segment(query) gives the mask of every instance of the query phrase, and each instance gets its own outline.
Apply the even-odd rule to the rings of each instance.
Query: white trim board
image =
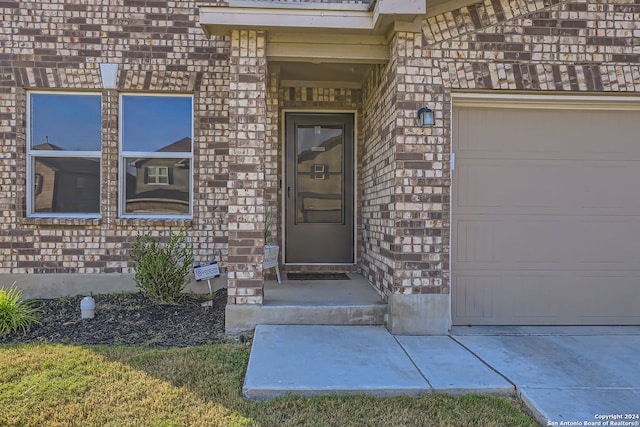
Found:
[[[311,6],[303,3],[297,3],[293,6],[264,1],[256,2],[236,1],[227,6],[200,6],[199,21],[207,37],[216,34],[223,35],[232,30],[244,29],[307,32],[331,32],[343,34],[380,34],[385,35],[389,28],[393,28],[397,22],[412,24],[413,31],[420,32],[419,18],[425,15],[427,8],[427,0],[377,0],[373,8],[337,6],[333,3],[315,3]]]
[[[580,95],[534,94],[526,93],[494,94],[488,93],[470,93],[452,92],[452,105],[456,107],[491,108],[549,109],[568,110],[640,110],[640,97],[636,96]]]

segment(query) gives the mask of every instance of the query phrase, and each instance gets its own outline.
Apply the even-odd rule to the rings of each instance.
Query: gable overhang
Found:
[[[426,14],[426,0],[376,0],[372,6],[364,4],[308,3],[280,3],[271,1],[249,0],[230,0],[228,6],[201,6],[199,10],[200,25],[208,36],[225,34],[230,31],[246,29],[298,33],[302,32],[362,35],[385,35],[398,27],[403,27],[406,31],[420,31],[419,18]]]
[[[426,0],[375,0],[370,4],[299,2],[279,2],[260,0],[229,0],[228,6],[201,6],[199,10],[199,23],[207,36],[226,35],[235,30],[256,30],[265,32],[266,42],[265,56],[270,66],[281,71],[281,84],[291,87],[332,87],[359,88],[371,65],[388,63],[390,56],[389,39],[395,32],[402,31],[419,32],[426,9]]]

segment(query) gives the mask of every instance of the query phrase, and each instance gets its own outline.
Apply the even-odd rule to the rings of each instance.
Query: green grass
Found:
[[[365,396],[289,397],[260,402],[246,401],[241,396],[242,379],[250,351],[245,345],[226,343],[183,349],[157,349],[118,347],[87,347],[43,345],[20,345],[0,346],[0,426],[283,426],[537,426],[535,422],[517,403],[506,397],[472,395],[457,397],[444,394],[429,394],[417,398],[409,397],[380,398]]]

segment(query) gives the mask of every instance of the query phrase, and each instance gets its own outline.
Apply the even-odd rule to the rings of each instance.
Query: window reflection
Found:
[[[189,214],[189,188],[191,176],[191,160],[187,158],[125,158],[126,168],[126,194],[125,213],[142,213],[155,214],[159,213],[178,214]]]
[[[33,181],[34,191],[34,212],[39,213],[84,213],[99,212],[100,206],[100,160],[92,158],[57,157],[37,157],[33,159],[35,173]]]
[[[28,209],[30,215],[49,214],[60,216],[97,215],[100,211],[100,195],[101,119],[101,96],[97,94],[81,93],[36,93],[29,93],[29,106],[28,123],[29,127],[28,162],[30,172],[28,178]]]
[[[31,97],[30,111],[31,115],[30,129],[31,133],[30,147],[34,150],[83,151],[101,151],[101,97],[96,95],[33,93]]]
[[[336,126],[298,126],[296,138],[297,148],[297,180],[296,187],[297,191],[296,204],[297,211],[296,218],[298,223],[343,223],[344,219],[343,210],[343,128]]]
[[[122,207],[122,214],[155,215],[187,215],[191,214],[190,197],[192,174],[192,98],[188,96],[134,95],[122,95],[122,145],[121,158],[125,181],[121,185],[123,194]]]
[[[192,97],[166,96],[150,96],[123,96],[122,110],[123,116],[123,151],[148,152],[174,151],[191,152],[192,118]],[[177,141],[181,141],[179,145],[173,144]]]

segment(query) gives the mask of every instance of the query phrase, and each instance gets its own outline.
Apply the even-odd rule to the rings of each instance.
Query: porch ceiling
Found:
[[[372,66],[368,64],[328,63],[294,62],[269,61],[269,66],[279,67],[280,83],[281,87],[318,87],[337,88],[358,89]]]

